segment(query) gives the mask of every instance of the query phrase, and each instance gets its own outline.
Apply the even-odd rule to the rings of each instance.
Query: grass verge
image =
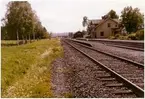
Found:
[[[63,50],[61,46],[60,45],[60,41],[57,39],[53,39],[51,40],[42,40],[32,43],[24,45],[8,47],[2,47],[2,67],[1,65],[2,73],[2,87],[1,93],[2,91],[2,97],[24,97],[42,97],[53,97],[53,93],[51,91],[51,85],[50,81],[51,75],[51,62],[57,58],[57,57],[61,57],[63,54]]]

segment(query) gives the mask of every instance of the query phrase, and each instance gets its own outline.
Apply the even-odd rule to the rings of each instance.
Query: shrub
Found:
[[[142,30],[144,29],[140,30],[136,32],[136,36],[138,40],[144,40],[144,30]]]
[[[122,33],[123,36],[127,36],[127,33]]]
[[[135,40],[137,40],[136,34],[134,33],[132,33],[128,35],[128,39]]]
[[[116,39],[120,37],[122,35],[118,34],[115,34],[115,37]]]
[[[144,30],[143,29],[136,32],[137,33],[132,33],[128,35],[128,39],[135,40],[144,40]]]
[[[119,39],[122,40],[127,40],[128,38],[128,36],[120,36]]]
[[[115,39],[115,37],[114,36],[110,36],[109,39]]]

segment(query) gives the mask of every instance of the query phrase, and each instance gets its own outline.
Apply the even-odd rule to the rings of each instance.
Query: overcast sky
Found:
[[[66,32],[74,32],[80,30],[82,30],[82,20],[83,16],[87,16],[89,20],[90,19],[99,19],[104,15],[110,11],[112,9],[116,11],[118,15],[120,15],[123,8],[127,6],[137,7],[141,10],[142,14],[145,10],[145,0],[28,0],[31,5],[33,10],[35,10],[42,23],[47,29],[49,31],[57,33]],[[0,18],[4,17],[6,10],[6,4],[11,0],[0,0]]]

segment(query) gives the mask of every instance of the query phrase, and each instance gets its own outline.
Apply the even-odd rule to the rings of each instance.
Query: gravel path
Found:
[[[116,55],[130,59],[141,63],[143,64],[144,62],[144,52],[142,51],[138,51],[127,49],[121,48],[110,46],[108,46],[104,44],[96,42],[89,41],[89,43],[93,44],[93,47],[99,50],[103,51]]]
[[[110,88],[111,87],[106,87],[105,84],[112,83],[119,83],[115,80],[116,81],[101,81],[99,78],[99,76],[109,75],[109,74],[102,70],[99,66],[95,64],[87,58],[85,57],[80,53],[72,48],[68,45],[64,43],[62,43],[64,50],[64,57],[55,61],[52,66],[52,88],[54,93],[54,97],[60,97],[58,98],[65,97],[72,97],[85,98],[89,97],[90,98],[109,98],[132,97],[132,98],[137,96],[132,94],[130,95],[116,95],[112,93],[114,92],[121,89],[121,90],[125,90],[127,88],[125,87],[120,88],[116,87]]]

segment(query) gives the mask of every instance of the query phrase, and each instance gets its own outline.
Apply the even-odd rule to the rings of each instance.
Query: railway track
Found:
[[[115,42],[111,41],[113,42],[107,41],[98,41],[85,39],[77,39],[79,40],[92,42],[96,42],[101,43],[105,45],[115,47],[127,49],[139,51],[144,51],[144,49],[140,46],[142,45],[135,47],[136,44],[129,43],[129,45],[127,42],[127,45],[123,44],[121,43],[123,42]]]
[[[116,94],[136,94],[138,98],[139,97],[144,97],[144,89],[143,91],[144,85],[144,81],[143,83],[144,75],[144,67],[137,64],[133,64],[127,61],[128,62],[125,62],[119,59],[113,58],[115,57],[107,56],[107,55],[96,51],[89,48],[83,46],[77,43],[71,42],[68,43],[68,39],[67,42],[65,39],[65,42],[83,54],[97,64],[99,64],[104,70],[100,72],[106,71],[109,72],[110,75],[107,75],[100,77],[100,80],[105,81],[112,81],[116,80],[120,83],[112,84],[106,84],[106,86],[111,87],[119,87],[126,86],[128,89],[122,91],[114,92]]]
[[[101,53],[104,54],[105,54],[112,57],[122,60],[122,61],[126,61],[136,65],[140,67],[143,67],[144,69],[144,64],[140,63],[142,62],[137,62],[128,58],[123,57],[112,54],[104,51],[102,51],[91,46],[94,46],[89,43],[79,41],[67,39],[71,41],[77,42],[77,44],[80,44],[82,46],[90,49]],[[89,44],[90,44],[90,45],[89,46]]]

